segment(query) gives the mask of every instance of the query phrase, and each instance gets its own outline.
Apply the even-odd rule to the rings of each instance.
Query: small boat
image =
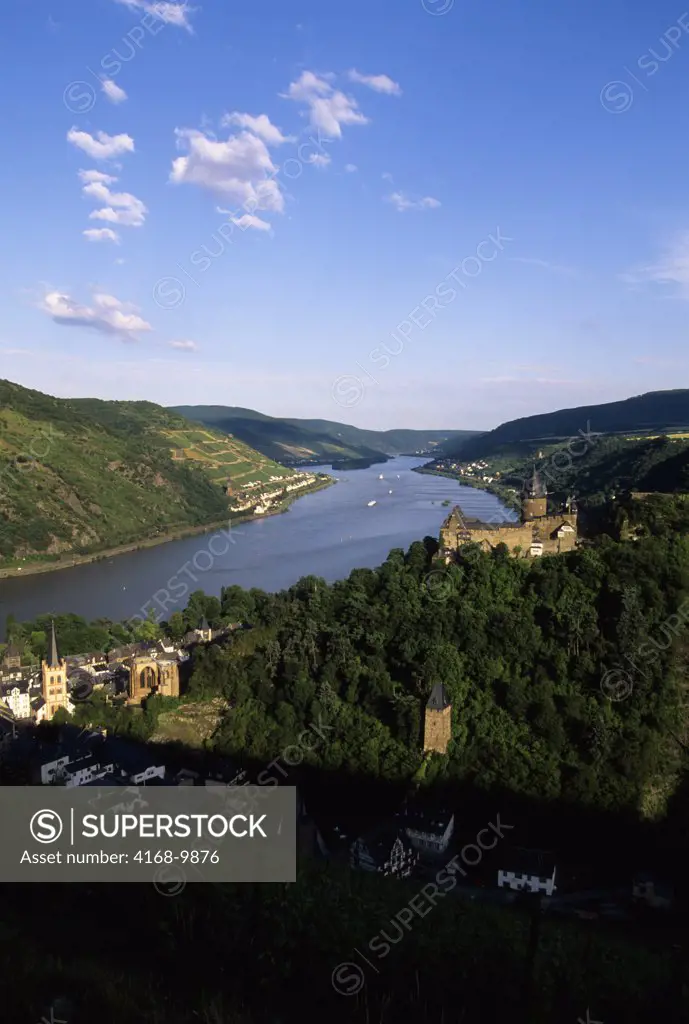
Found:
[[[391,490],[390,489],[388,493],[391,495],[394,492]]]
[[[372,500],[367,503],[367,507],[371,507],[376,505],[376,501],[374,500]]]
[[[380,474],[378,479],[381,480],[385,479],[384,478],[382,474]]]

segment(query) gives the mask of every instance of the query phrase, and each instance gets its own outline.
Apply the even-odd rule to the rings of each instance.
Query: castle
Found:
[[[535,467],[532,476],[526,483],[522,496],[522,511],[520,521],[515,523],[486,523],[476,519],[466,519],[459,506],[455,507],[442,525],[440,533],[440,549],[447,563],[451,561],[456,551],[463,545],[471,542],[479,544],[483,550],[490,550],[504,543],[514,557],[536,557],[546,554],[555,554],[572,550],[576,545],[578,537],[578,515],[575,503],[570,498],[558,514],[547,514],[547,492]]]

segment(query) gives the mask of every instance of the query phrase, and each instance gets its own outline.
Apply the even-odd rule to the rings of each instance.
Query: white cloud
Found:
[[[328,166],[331,162],[331,156],[327,154],[312,154],[308,159],[308,163],[322,169]]]
[[[392,203],[399,212],[405,212],[411,210],[435,209],[441,206],[440,200],[430,197],[425,197],[418,200],[411,200],[403,192],[396,192],[386,197],[386,201]]]
[[[230,198],[242,204],[249,214],[261,209],[281,212],[284,208],[284,198],[278,182],[273,178],[278,169],[273,163],[265,141],[246,129],[224,141],[217,141],[201,131],[192,129],[176,129],[178,148],[186,148],[189,154],[173,160],[170,181],[175,184],[193,184]]]
[[[235,112],[224,116],[221,122],[222,126],[236,126],[250,131],[261,138],[268,145],[280,145],[287,142],[295,141],[293,137],[283,135],[280,129],[272,123],[267,115],[261,114],[255,117],[245,113]]]
[[[170,347],[178,350],[187,351],[197,351],[199,347],[197,343],[191,340],[173,340],[168,343]]]
[[[61,325],[87,328],[125,340],[134,340],[137,333],[152,330],[152,326],[138,315],[135,307],[124,303],[110,295],[99,293],[94,295],[90,306],[80,304],[67,295],[57,291],[49,291],[43,297],[38,307],[55,322]]]
[[[83,231],[84,237],[90,242],[110,241],[118,245],[120,241],[119,235],[113,230],[109,228],[101,228],[99,229],[88,229]]]
[[[97,170],[80,170],[78,173],[80,180],[86,184],[96,182],[100,182],[107,185],[115,183],[118,179],[111,175],[106,174]]]
[[[677,235],[666,251],[656,263],[639,267],[627,273],[620,275],[621,280],[631,284],[640,284],[647,283],[676,286],[679,290],[681,297],[689,299],[689,230],[685,230]]]
[[[244,230],[250,228],[261,231],[271,231],[271,224],[254,215],[245,214],[238,218],[232,217],[232,223]]]
[[[193,31],[188,17],[197,10],[184,0],[180,2],[172,2],[172,0],[115,0],[115,2],[122,4],[133,10],[142,11],[157,18],[166,24],[184,28],[191,32]]]
[[[95,137],[86,132],[80,131],[74,127],[67,134],[68,141],[85,152],[92,158],[98,160],[110,160],[129,152],[134,152],[134,141],[128,134],[122,134],[111,136],[101,131],[97,132]]]
[[[30,354],[29,350],[10,348],[6,349],[0,349],[0,355],[9,357],[14,356],[24,356]]]
[[[350,81],[367,86],[377,92],[391,95],[400,96],[402,93],[401,87],[396,82],[386,75],[369,75],[361,74],[355,69],[348,71],[348,77]]]
[[[220,207],[216,207],[216,212],[228,217],[230,222],[244,230],[251,228],[261,231],[271,231],[272,227],[270,223],[254,215],[245,214],[237,218],[232,211],[224,209]]]
[[[353,173],[357,172],[358,169],[356,165],[349,163],[347,164],[346,164],[344,169],[346,173]]]
[[[144,203],[132,194],[125,192],[112,192],[107,185],[115,183],[118,179],[112,176],[102,175],[98,172],[90,171],[80,171],[79,175],[82,181],[86,182],[82,190],[84,195],[106,205],[101,208],[91,212],[90,219],[100,220],[122,226],[139,227],[143,225],[148,211]]]
[[[370,122],[359,109],[356,100],[333,88],[328,80],[333,75],[324,75],[318,76],[309,71],[304,71],[300,77],[289,85],[287,94],[283,94],[284,97],[304,104],[308,107],[310,124],[329,138],[342,138],[341,125],[363,125]]]
[[[127,99],[127,93],[111,79],[102,79],[102,91],[111,102],[117,105]]]

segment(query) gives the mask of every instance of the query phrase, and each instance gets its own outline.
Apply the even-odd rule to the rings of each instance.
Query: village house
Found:
[[[21,679],[20,681],[5,684],[0,686],[0,698],[8,707],[16,719],[30,719],[32,715],[31,707],[30,686],[28,680]]]

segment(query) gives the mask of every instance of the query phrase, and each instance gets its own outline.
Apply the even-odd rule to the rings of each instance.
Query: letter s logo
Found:
[[[35,813],[32,817],[30,823],[30,830],[31,834],[36,841],[45,844],[54,842],[59,838],[62,833],[63,827],[62,821],[58,813],[49,809],[45,809]]]

